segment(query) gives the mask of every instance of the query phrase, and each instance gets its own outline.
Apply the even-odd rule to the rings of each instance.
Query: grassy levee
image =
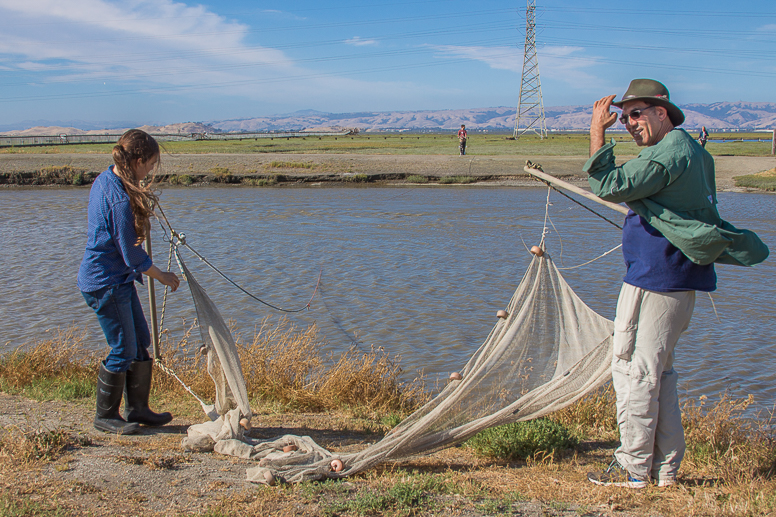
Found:
[[[312,154],[458,155],[458,143],[456,135],[432,134],[376,134],[362,133],[354,136],[337,136],[282,138],[267,138],[236,140],[212,140],[169,142],[161,142],[165,152],[173,154],[200,154],[213,153],[236,154],[267,153]],[[515,140],[504,134],[471,134],[467,146],[467,154],[482,156],[517,155],[544,156],[586,156],[589,151],[589,136],[583,132],[568,133],[553,133],[543,140],[534,135],[527,135]],[[744,141],[764,138],[762,133],[714,133],[706,148],[714,156],[770,156],[771,141]],[[52,154],[63,153],[111,153],[113,144],[79,144],[72,145],[1,148],[0,153]],[[638,148],[627,133],[617,132],[611,134],[606,138],[614,138],[618,146],[618,153],[624,155],[638,155]],[[738,140],[726,142],[722,140]]]
[[[609,385],[547,418],[488,430],[465,444],[428,456],[378,466],[343,482],[314,482],[282,487],[251,487],[211,501],[206,513],[172,512],[164,515],[254,516],[265,515],[416,515],[450,513],[469,515],[516,513],[539,501],[554,515],[608,515],[619,510],[632,515],[708,515],[741,516],[772,515],[776,510],[776,430],[773,414],[744,418],[752,397],[740,400],[724,396],[713,402],[703,398],[683,402],[682,414],[688,448],[676,488],[635,490],[590,486],[584,474],[606,467],[618,440],[613,389]],[[350,350],[335,358],[321,355],[315,327],[299,329],[282,322],[262,325],[248,341],[238,336],[238,347],[252,405],[258,415],[319,413],[318,425],[334,429],[351,419],[352,429],[362,429],[363,441],[375,441],[374,432],[386,432],[431,395],[421,379],[407,384],[399,381],[400,363],[379,350]],[[0,515],[107,515],[95,508],[74,509],[66,487],[41,485],[49,497],[32,499],[24,480],[46,469],[67,469],[68,455],[91,444],[91,439],[62,429],[23,429],[11,425],[0,431],[0,469],[7,490],[0,492]],[[42,400],[64,400],[92,407],[97,367],[102,354],[88,350],[81,331],[71,328],[39,342],[0,356],[0,391]],[[197,341],[187,334],[174,342],[166,336],[164,362],[204,399],[212,399],[214,387],[204,368],[204,357],[193,349]],[[152,395],[152,406],[195,415],[198,409],[177,381],[157,370]],[[126,461],[147,461],[149,469],[176,468],[165,463],[183,460],[161,454],[168,445],[135,445],[153,449],[155,455],[145,460],[131,456]],[[128,516],[144,514],[131,486],[122,488]]]
[[[737,187],[754,188],[770,191],[776,191],[776,168],[772,169],[755,174],[739,176],[735,178],[735,183]]]

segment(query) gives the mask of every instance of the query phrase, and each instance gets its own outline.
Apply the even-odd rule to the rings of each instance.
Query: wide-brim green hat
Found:
[[[622,108],[623,103],[636,100],[643,100],[655,105],[661,106],[666,108],[669,117],[674,126],[679,126],[684,122],[685,118],[684,114],[677,106],[670,102],[669,91],[662,83],[651,79],[633,79],[626,92],[620,101],[611,103],[616,107]]]

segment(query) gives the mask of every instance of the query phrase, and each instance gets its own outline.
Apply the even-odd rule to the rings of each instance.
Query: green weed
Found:
[[[538,453],[551,454],[575,447],[578,443],[578,439],[573,436],[564,425],[549,419],[541,418],[536,420],[514,423],[488,429],[479,433],[466,442],[464,446],[469,448],[479,455],[494,458],[510,460],[525,459],[531,458]]]
[[[428,177],[420,175],[408,175],[405,179],[405,181],[409,183],[424,184],[428,183],[429,181]]]

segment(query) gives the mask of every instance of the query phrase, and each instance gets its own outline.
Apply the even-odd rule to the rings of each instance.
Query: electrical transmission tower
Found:
[[[535,0],[527,0],[524,58],[519,99],[515,120],[514,135],[515,140],[527,132],[532,131],[539,135],[542,139],[547,136],[546,123],[542,96],[535,37]]]

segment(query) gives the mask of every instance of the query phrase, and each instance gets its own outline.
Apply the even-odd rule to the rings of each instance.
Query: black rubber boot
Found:
[[[124,418],[129,422],[134,422],[150,426],[160,426],[169,423],[173,417],[170,412],[156,413],[149,408],[149,398],[152,378],[153,360],[133,362],[126,374]]]
[[[100,431],[117,434],[133,434],[139,430],[139,425],[135,423],[129,423],[124,420],[119,413],[119,407],[121,402],[126,376],[125,372],[118,373],[110,372],[101,364],[97,381],[96,412],[93,426]]]

